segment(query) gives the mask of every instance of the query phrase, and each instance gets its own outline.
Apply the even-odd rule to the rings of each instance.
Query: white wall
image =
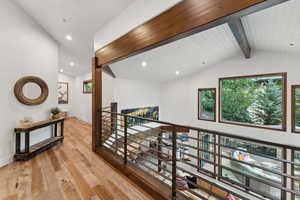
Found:
[[[57,83],[58,57],[58,48],[56,42],[28,16],[20,9],[13,4],[11,0],[0,0],[0,25],[1,29],[0,34],[0,57],[1,69],[0,78],[1,82],[0,87],[1,95],[0,104],[2,113],[0,116],[1,131],[0,136],[0,167],[11,161],[15,152],[15,140],[13,128],[20,124],[19,120],[23,119],[26,116],[32,117],[36,121],[48,119],[50,108],[57,106],[57,97],[56,93]],[[47,82],[49,89],[49,97],[42,105],[34,106],[26,106],[18,102],[14,95],[14,85],[18,79],[30,75],[34,75],[39,77]],[[40,131],[40,134],[34,134],[31,139],[34,143],[50,135],[49,129]]]
[[[80,119],[90,123],[92,122],[92,94],[84,94],[83,91],[83,81],[88,80],[89,80],[92,78],[90,73],[84,75],[76,77],[74,83],[74,96],[73,111],[75,116]]]
[[[91,73],[89,73],[81,76],[77,76],[74,80],[74,85],[73,94],[74,100],[72,105],[73,111],[72,111],[76,117],[87,122],[92,123],[92,94],[84,94],[83,91],[83,81],[89,80],[93,79]],[[106,106],[110,105],[111,102],[114,102],[114,79],[104,73],[103,72],[103,77],[102,82],[103,86],[102,95],[103,100],[102,98],[103,107]]]
[[[242,135],[285,144],[299,145],[300,135],[294,134],[291,133],[291,84],[300,84],[300,67],[299,69],[300,61],[297,55],[290,55],[270,52],[256,51],[253,54],[251,59],[243,59],[238,55],[230,58],[214,66],[210,66],[194,75],[181,78],[183,79],[163,83],[161,89],[161,119],[163,120],[200,127],[206,129],[217,130],[234,134]],[[274,131],[256,128],[253,128],[202,121],[197,120],[197,88],[209,88],[213,87],[218,88],[218,78],[232,76],[248,75],[270,73],[275,73],[278,72],[288,72],[288,122],[288,132],[284,132]]]
[[[69,116],[74,116],[74,111],[75,107],[73,106],[74,102],[74,91],[75,85],[74,87],[75,79],[75,78],[71,76],[62,73],[58,73],[58,82],[64,82],[68,83],[69,91],[68,104],[59,104],[58,106],[62,111],[66,111],[69,112]]]
[[[146,81],[140,81],[121,79],[114,79],[104,73],[102,82],[103,86],[102,91],[102,101],[103,107],[109,106],[111,102],[118,102],[118,110],[121,111],[122,109],[142,107],[151,106],[159,106],[160,96],[160,87],[159,83],[152,82]],[[83,81],[91,79],[91,73],[76,77],[74,83],[74,100],[72,105],[72,109],[75,116],[82,120],[92,123],[92,94],[83,94],[82,89],[83,85]]]
[[[160,104],[160,84],[155,82],[145,81],[132,80],[120,79],[116,79],[115,82],[114,97],[116,102],[118,102],[118,110],[120,113],[122,109],[135,108],[153,106],[159,106]]]

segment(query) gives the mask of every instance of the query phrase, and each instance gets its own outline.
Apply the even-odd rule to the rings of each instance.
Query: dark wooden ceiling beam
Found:
[[[242,22],[241,18],[238,18],[233,20],[229,22],[228,23],[228,24],[233,34],[241,49],[245,57],[245,58],[249,59],[251,56],[251,48],[249,44],[245,30],[243,25]]]
[[[110,76],[114,78],[116,78],[116,76],[112,70],[108,65],[104,65],[101,69],[103,70],[103,72]]]
[[[100,58],[97,65],[110,64],[115,62],[158,47],[202,31],[208,30],[209,29],[253,13],[276,5],[287,1],[289,0],[207,0],[183,0],[183,1],[149,21],[137,27],[125,35],[100,49],[96,53],[96,57]]]

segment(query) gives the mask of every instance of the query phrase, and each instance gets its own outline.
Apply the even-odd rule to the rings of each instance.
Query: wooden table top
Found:
[[[27,125],[22,125],[18,127],[17,127],[14,129],[16,133],[27,131],[30,131],[41,128],[57,123],[58,123],[65,120],[65,118],[60,118],[53,120],[54,119],[45,120],[37,122],[32,123]]]

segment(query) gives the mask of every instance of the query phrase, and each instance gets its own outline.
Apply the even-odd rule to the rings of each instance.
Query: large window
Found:
[[[220,109],[219,116],[220,122],[265,128],[277,130],[286,130],[286,73],[277,73],[279,74],[256,75],[239,77],[221,78],[219,83],[220,90],[220,94],[219,98],[220,102]]]
[[[300,85],[294,85],[296,86],[292,86],[292,126],[293,132],[300,133]]]
[[[209,88],[207,89],[198,89],[198,119],[201,120],[216,121],[216,89],[214,88]]]

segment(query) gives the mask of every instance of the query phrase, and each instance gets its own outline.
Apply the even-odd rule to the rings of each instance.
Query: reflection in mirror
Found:
[[[31,99],[36,99],[41,96],[42,91],[39,85],[35,83],[31,82],[29,82],[25,84],[23,88],[23,93],[26,98]]]

